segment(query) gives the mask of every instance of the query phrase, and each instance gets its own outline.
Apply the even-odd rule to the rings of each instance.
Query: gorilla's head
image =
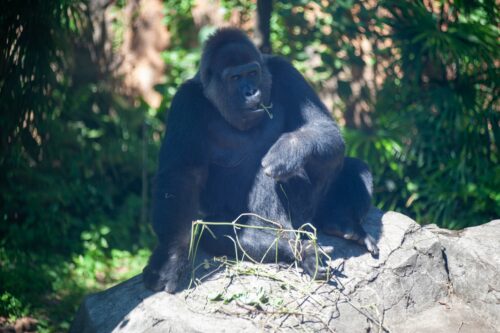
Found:
[[[264,63],[262,55],[256,47],[244,33],[236,29],[226,28],[219,30],[209,38],[205,45],[201,61],[200,75],[205,96],[209,99],[228,123],[232,126],[242,131],[250,129],[258,124],[266,114],[263,105],[268,105],[270,101],[271,87],[271,75]]]

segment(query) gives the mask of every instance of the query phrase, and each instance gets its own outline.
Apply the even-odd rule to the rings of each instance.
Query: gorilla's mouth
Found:
[[[265,111],[271,120],[272,118],[273,120],[273,115],[271,111],[273,106],[273,104],[271,103],[268,105],[267,106],[262,103],[260,103],[259,107],[261,108],[254,110],[254,112],[261,111]]]
[[[243,109],[239,116],[232,119],[234,120],[229,122],[240,131],[245,131],[250,129],[256,126],[264,119],[266,114],[270,119],[274,118],[271,112],[272,104],[267,106],[261,103],[253,108],[247,108]]]

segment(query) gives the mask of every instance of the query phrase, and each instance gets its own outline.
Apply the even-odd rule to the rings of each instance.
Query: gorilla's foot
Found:
[[[370,252],[373,257],[377,257],[379,254],[379,250],[373,237],[366,233],[366,231],[357,223],[352,222],[347,224],[345,222],[341,227],[334,225],[329,225],[323,228],[323,230],[326,234],[335,236],[354,241],[363,246]],[[358,226],[353,229],[348,225],[354,225]]]
[[[146,267],[143,271],[143,281],[146,288],[152,291],[158,292],[159,291],[165,291],[169,293],[173,293],[177,290],[179,277],[168,276],[171,274],[158,271],[150,268],[151,267]]]
[[[359,242],[361,243],[359,244],[366,246],[367,250],[373,255],[371,256],[377,257],[379,254],[379,250],[376,244],[376,242],[374,238],[367,234],[365,234],[365,236],[360,238]]]
[[[327,263],[325,263],[325,257],[319,250],[315,249],[312,243],[308,241],[304,241],[303,246],[304,246],[303,250],[301,254],[302,258],[301,259],[300,264],[306,274],[308,274],[312,278],[316,280],[322,280],[326,281],[330,278],[331,274],[329,267]]]
[[[146,288],[152,291],[158,292],[163,290],[169,293],[173,293],[177,291],[182,280],[186,272],[186,268],[190,266],[186,256],[171,255],[166,262],[161,262],[154,260],[156,256],[152,255],[150,261],[143,271],[143,282]]]
[[[362,232],[355,232],[353,231],[342,234],[341,237],[348,240],[352,240],[365,247],[372,255],[372,256],[377,257],[379,253],[379,250],[376,244],[376,242],[374,238],[369,235],[363,230]]]

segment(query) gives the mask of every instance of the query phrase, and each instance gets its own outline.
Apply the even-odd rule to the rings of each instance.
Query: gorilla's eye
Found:
[[[241,77],[241,75],[237,75],[239,74],[235,75],[232,75],[230,78],[231,80],[236,81],[240,79]]]

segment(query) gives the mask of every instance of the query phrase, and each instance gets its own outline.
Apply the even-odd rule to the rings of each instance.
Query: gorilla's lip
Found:
[[[244,116],[247,115],[257,115],[262,114],[266,111],[263,108],[259,108],[255,107],[257,108],[246,109],[244,113],[243,112]]]
[[[263,109],[252,109],[254,110],[249,110],[244,112],[242,116],[243,121],[251,121],[255,120],[260,119],[261,116],[265,114],[265,110]]]

